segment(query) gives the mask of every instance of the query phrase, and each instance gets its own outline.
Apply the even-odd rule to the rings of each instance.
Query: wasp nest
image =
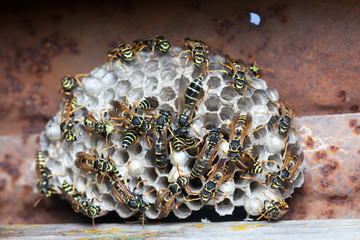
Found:
[[[219,163],[221,159],[227,159],[230,131],[228,126],[236,112],[244,116],[251,112],[252,120],[248,133],[253,132],[244,139],[244,150],[259,162],[265,172],[258,174],[241,170],[237,167],[228,179],[221,184],[215,195],[205,205],[197,195],[204,187],[207,176],[190,180],[187,190],[177,196],[175,203],[171,208],[177,218],[185,218],[206,205],[213,207],[220,216],[232,214],[235,207],[244,207],[250,216],[264,213],[267,203],[281,202],[292,193],[295,187],[300,187],[304,181],[302,165],[290,177],[292,181],[287,181],[284,188],[271,189],[271,179],[276,177],[286,155],[285,148],[291,149],[300,155],[298,135],[290,130],[286,136],[280,135],[277,127],[281,114],[281,108],[278,102],[279,96],[277,90],[268,86],[264,80],[256,77],[249,72],[245,76],[252,82],[246,91],[235,91],[229,82],[235,81],[224,72],[216,72],[216,70],[231,71],[218,63],[225,63],[224,57],[208,54],[209,74],[203,74],[203,83],[200,100],[203,96],[203,103],[195,112],[197,116],[191,125],[196,131],[188,129],[189,135],[202,140],[207,133],[203,126],[220,128],[226,141],[222,141],[218,154],[215,158],[214,164]],[[136,57],[129,63],[113,61],[111,69],[109,64],[97,67],[81,80],[81,85],[72,90],[77,99],[77,106],[85,106],[74,113],[77,140],[69,143],[63,141],[59,127],[64,107],[47,123],[45,130],[41,135],[41,149],[49,159],[45,166],[54,174],[49,183],[56,189],[61,189],[64,181],[75,185],[77,192],[83,191],[88,199],[98,198],[102,202],[92,201],[101,207],[101,216],[109,211],[116,211],[121,218],[127,218],[138,212],[116,198],[113,193],[107,177],[97,176],[98,185],[95,180],[95,173],[77,168],[74,164],[78,151],[92,155],[92,149],[99,154],[106,146],[106,140],[95,134],[89,135],[81,126],[84,112],[89,111],[98,121],[102,117],[104,122],[112,120],[109,112],[112,107],[108,102],[115,100],[132,104],[147,97],[156,97],[159,103],[156,111],[143,113],[139,109],[138,114],[151,115],[146,119],[153,121],[152,116],[157,116],[160,110],[170,111],[173,115],[170,128],[175,131],[178,115],[179,97],[193,80],[199,76],[204,68],[195,66],[191,57],[184,71],[186,54],[178,58],[170,51],[165,54],[155,51],[154,58],[152,51],[142,51],[138,54],[142,62]],[[118,145],[103,151],[104,158],[110,157],[114,162],[120,174],[127,177],[127,183],[130,191],[143,195],[144,201],[150,203],[150,208],[144,213],[148,218],[155,219],[159,216],[159,207],[155,208],[156,200],[171,182],[175,182],[179,175],[175,162],[179,167],[180,175],[189,176],[197,157],[190,155],[184,150],[178,151],[172,150],[170,168],[160,172],[153,159],[150,144],[152,137],[152,130],[148,132],[148,137],[143,137],[135,144],[126,149],[122,149],[122,141],[129,128],[117,127],[119,131],[108,138],[108,146]],[[174,51],[178,56],[183,50],[175,46]],[[202,143],[197,146],[201,152]]]

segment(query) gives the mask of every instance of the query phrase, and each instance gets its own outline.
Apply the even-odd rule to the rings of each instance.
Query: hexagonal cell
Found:
[[[227,120],[231,121],[234,114],[234,109],[230,107],[223,107],[220,112],[220,114],[219,114],[222,121],[226,121]]]
[[[128,93],[128,100],[130,103],[133,102],[140,100],[142,100],[144,96],[144,94],[143,89],[139,88],[135,88],[137,89],[131,89]]]
[[[221,85],[221,81],[222,81],[219,77],[213,76],[211,76],[208,81],[207,84],[211,86],[211,89],[216,89],[220,87]]]
[[[153,167],[151,168],[145,168],[145,170],[143,174],[144,181],[145,180],[147,180],[147,184],[152,184],[157,178],[158,177],[156,173],[154,168]]]
[[[220,124],[220,119],[219,119],[217,114],[215,113],[207,113],[207,115],[206,113],[203,121],[203,125],[209,127],[218,127]]]
[[[117,95],[118,96],[126,96],[130,90],[131,89],[131,85],[129,81],[125,80],[122,80],[120,81],[116,84],[114,88],[115,92]]]
[[[163,81],[164,82],[173,82],[176,76],[176,71],[175,71],[172,69],[168,68],[168,69],[163,70],[161,74],[161,78]]]
[[[215,205],[215,209],[217,213],[221,216],[227,215],[231,214],[234,210],[234,206],[230,200],[229,198],[225,198],[224,200],[219,203]]]
[[[152,92],[156,90],[158,85],[158,79],[155,77],[148,77],[145,81],[144,86],[144,90],[152,91]]]
[[[214,96],[210,96],[205,100],[204,104],[207,110],[210,111],[218,111],[220,108],[220,100],[218,96],[216,95]]]
[[[122,203],[118,203],[115,209],[115,210],[121,218],[127,218],[133,215],[133,211],[128,207],[127,206],[126,204]]]
[[[191,211],[187,205],[186,204],[182,204],[180,205],[179,205],[177,209],[175,208],[173,208],[173,211],[176,216],[181,219],[186,218],[191,215]]]
[[[267,130],[266,125],[264,126],[256,126],[252,132],[253,135],[255,139],[261,139],[265,137],[268,131]]]
[[[171,87],[166,87],[161,90],[159,95],[161,100],[165,102],[172,100],[175,98],[175,93]]]
[[[114,161],[119,164],[124,164],[128,161],[129,157],[129,155],[127,151],[123,150],[117,150],[113,156]]]
[[[245,201],[246,197],[245,192],[242,190],[238,188],[237,189],[236,188],[233,196],[234,204],[237,206],[243,205]]]
[[[233,177],[235,185],[239,187],[240,186],[244,186],[248,184],[249,180],[245,178],[241,177],[244,176],[246,176],[246,173],[241,171],[236,171],[234,174],[234,179]]]
[[[230,101],[234,99],[234,98],[239,95],[238,94],[232,87],[228,86],[227,86],[223,88],[220,95],[222,99],[227,100],[225,101]]]
[[[192,201],[186,201],[184,202],[189,208],[190,209],[193,211],[196,211],[200,210],[203,206],[203,202],[202,204],[201,200],[196,200]]]
[[[151,60],[147,62],[145,67],[144,70],[146,74],[150,75],[155,74],[153,73],[159,69],[159,62],[156,60]]]
[[[200,178],[194,178],[196,179],[192,179],[189,183],[188,186],[192,193],[193,192],[197,192],[201,191],[202,187],[203,189],[204,184],[201,180]]]
[[[268,97],[265,91],[263,90],[257,90],[253,93],[252,98],[252,99],[255,105],[266,105],[269,100],[268,101]]]
[[[270,99],[274,101],[278,101],[279,97],[278,91],[274,88],[270,87],[269,86],[266,90],[269,100]]]
[[[134,143],[131,147],[130,145],[129,152],[130,152],[135,155],[137,155],[141,153],[142,152],[142,148],[141,144],[143,143],[140,143],[141,139],[134,145]]]
[[[104,102],[109,102],[111,100],[115,98],[115,93],[113,89],[107,89],[104,93],[102,99]]]
[[[240,98],[237,102],[238,109],[241,110],[242,113],[248,112],[250,111],[254,104],[252,100],[253,99],[247,98]]]

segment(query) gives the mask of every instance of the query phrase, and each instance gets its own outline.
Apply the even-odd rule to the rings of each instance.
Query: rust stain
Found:
[[[358,177],[353,175],[348,177],[352,183],[356,183],[358,181]]]
[[[231,27],[235,24],[227,19],[215,19],[212,21],[214,21],[216,32],[217,34],[222,36],[226,35]]]
[[[338,145],[332,145],[331,144],[330,149],[335,155],[339,150],[340,149]]]
[[[19,169],[21,166],[23,162],[24,161],[20,161],[20,159],[14,161],[13,156],[10,154],[5,154],[4,159],[4,160],[0,162],[0,169],[3,169],[7,174],[11,176],[11,177],[14,182],[18,180],[21,174]],[[16,165],[11,163],[17,163]]]
[[[315,159],[319,161],[319,160],[326,159],[327,157],[327,152],[325,151],[316,151],[314,154]]]
[[[330,160],[322,167],[321,168],[321,172],[323,176],[327,176],[332,174],[336,169],[339,165],[337,161],[335,160]]]
[[[357,125],[353,130],[353,132],[357,135],[359,135],[360,133],[360,125]]]
[[[352,128],[356,126],[357,124],[357,120],[355,119],[350,119],[349,123],[349,127]]]
[[[348,203],[348,196],[332,196],[328,198],[328,206],[333,205],[342,205],[346,203],[347,201]]]
[[[324,188],[325,188],[329,187],[331,183],[329,179],[326,178],[328,177],[325,177],[321,179],[320,182],[321,186]]]
[[[360,147],[357,151],[358,154],[360,154]]]
[[[0,191],[4,191],[6,189],[6,185],[7,183],[6,179],[1,179],[0,182]]]
[[[346,94],[345,90],[341,90],[337,92],[337,96],[338,100],[344,102],[346,99]]]
[[[355,104],[350,106],[350,111],[353,112],[358,112],[359,110],[359,105]]]
[[[31,185],[24,185],[22,188],[22,195],[25,196],[32,194],[33,190],[33,186]]]
[[[312,148],[310,149],[314,148],[315,144],[315,142],[313,138],[314,137],[308,136],[305,141],[307,149],[308,148]]]

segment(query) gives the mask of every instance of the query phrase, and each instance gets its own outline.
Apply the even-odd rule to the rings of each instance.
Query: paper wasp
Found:
[[[243,144],[248,131],[250,129],[252,122],[252,116],[249,112],[245,115],[240,115],[240,111],[234,115],[232,120],[227,127],[231,129],[230,133],[229,142],[229,147],[228,156],[231,161],[242,166],[243,168],[247,169],[247,166],[240,161],[242,160],[239,160],[239,155],[240,151],[243,147]]]
[[[72,117],[73,113],[78,110],[86,106],[86,105],[76,108],[76,98],[72,95],[74,94],[70,93],[64,104],[64,109],[62,112],[61,117],[60,130],[62,134],[62,138],[67,142],[72,142],[77,140],[75,133],[73,131],[74,123],[74,122],[78,121],[82,121],[80,120],[73,120]],[[81,135],[80,134],[77,129],[74,129],[79,135]],[[65,115],[65,120],[64,118]]]
[[[227,74],[234,80],[233,82],[229,82],[230,85],[234,85],[234,89],[238,92],[239,92],[244,89],[243,96],[243,100],[248,87],[254,89],[254,90],[256,89],[249,84],[248,84],[246,80],[249,80],[252,84],[252,80],[250,78],[246,78],[245,72],[246,70],[245,64],[242,60],[238,59],[231,59],[229,55],[225,55],[225,63],[218,62],[222,65],[230,70],[230,72],[223,70],[216,70],[216,72],[223,72]]]
[[[289,129],[290,130],[296,133],[291,127],[292,121],[294,119],[295,115],[292,109],[285,104],[284,102],[280,101],[279,104],[274,101],[271,101],[275,104],[276,104],[279,110],[279,114],[281,114],[278,116],[279,120],[279,125],[274,124],[273,126],[274,130],[277,125],[278,127],[278,131],[280,135],[285,136],[286,136],[287,139],[288,133]]]
[[[34,207],[36,207],[43,197],[51,197],[52,194],[57,194],[57,193],[56,189],[52,186],[50,185],[49,181],[51,177],[55,174],[51,174],[49,169],[45,167],[46,162],[44,156],[43,152],[39,150],[36,154],[36,162],[37,182],[37,186],[40,191],[40,198],[34,203]]]
[[[83,114],[84,120],[84,124],[83,129],[89,133],[95,132],[106,139],[106,147],[107,145],[107,140],[113,133],[115,129],[115,124],[108,122],[104,122],[102,117],[102,110],[100,113],[101,119],[100,121],[96,120],[94,116],[89,112],[84,112]]]
[[[144,215],[145,211],[149,209],[151,205],[143,200],[143,196],[149,193],[149,192],[143,195],[137,194],[130,191],[128,186],[126,180],[121,175],[118,171],[119,170],[115,170],[110,176],[110,184],[112,191],[114,195],[118,200],[119,202],[127,204],[131,209],[135,209],[139,211],[140,213]],[[144,227],[144,217],[142,219],[143,221],[142,223]]]
[[[227,159],[220,159],[219,161],[213,168],[210,172],[211,173],[206,182],[205,185],[201,191],[200,196],[200,198],[204,204],[210,201],[210,199],[215,199],[216,192],[223,182],[224,182],[232,178],[235,170],[235,166],[231,161],[227,161]]]
[[[157,36],[153,39],[140,40],[134,41],[135,43],[134,49],[139,49],[139,51],[146,50],[151,50],[152,52],[152,59],[154,58],[154,54],[155,50],[157,50],[163,53],[167,53],[170,47],[171,47],[169,41],[168,41],[162,36]]]
[[[211,128],[205,138],[205,142],[202,148],[200,153],[197,158],[192,168],[190,176],[190,180],[204,175],[207,170],[212,166],[212,164],[218,153],[217,149],[221,143],[223,135],[221,134],[220,129],[216,128]]]
[[[171,113],[168,111],[160,110],[160,115],[156,118],[155,122],[155,126],[153,129],[152,148],[151,155],[155,160],[157,168],[161,171],[164,171],[170,163],[170,161],[168,151],[168,133],[171,117]]]
[[[122,148],[126,149],[130,147],[132,145],[137,143],[140,138],[142,134],[140,129],[138,127],[134,127],[128,130],[127,131],[123,139],[122,146]]]
[[[271,200],[264,200],[264,206],[261,210],[261,203],[259,207],[262,214],[261,215],[257,220],[259,220],[263,217],[267,219],[269,220],[267,221],[274,220],[278,220],[282,217],[289,211],[289,207],[285,201],[284,199],[280,198],[275,194],[278,198],[281,201],[277,201],[271,198],[264,193],[264,195],[268,197]]]
[[[91,202],[84,196],[77,193],[76,193],[75,189],[75,185],[69,185],[67,181],[64,181],[60,190],[61,190],[63,194],[69,202],[76,213],[80,212],[82,214],[91,218],[93,223],[94,230],[96,230],[95,225],[94,219],[97,215],[101,214],[101,210],[99,206],[93,204],[93,199]]]
[[[176,150],[177,151],[179,151],[183,149],[187,151],[189,155],[194,155],[198,153],[199,143],[198,145],[199,140],[197,138],[190,136],[177,136],[172,139],[172,148]]]
[[[207,93],[210,88],[210,86],[202,99],[198,107],[196,107],[196,103],[199,99],[202,88],[202,76],[193,80],[189,85],[183,93],[179,93],[178,105],[178,115],[177,128],[175,132],[177,136],[185,137],[189,134],[187,130],[191,125],[191,123],[197,118],[193,118],[195,110],[199,109]]]
[[[260,76],[260,70],[265,70],[273,72],[273,70],[272,69],[264,68],[261,67],[256,64],[254,52],[253,54],[252,52],[253,64],[251,64],[248,68],[248,72],[249,72],[254,76],[257,78],[261,77]]]
[[[127,69],[125,67],[123,62],[127,62],[128,63],[132,61],[135,55],[137,55],[138,52],[134,52],[138,50],[138,48],[132,48],[130,45],[126,44],[122,44],[120,45],[119,45],[115,48],[109,51],[108,51],[105,63],[106,65],[109,61],[110,63],[110,69],[113,70],[112,63],[114,59],[119,59],[119,62],[126,72],[127,72]],[[138,54],[139,61],[142,63],[139,55]]]
[[[186,58],[185,64],[183,72],[183,74],[185,70],[188,63],[189,59],[193,59],[194,64],[196,67],[203,66],[203,71],[206,75],[208,73],[209,63],[208,59],[204,56],[208,54],[209,54],[208,47],[205,43],[200,40],[192,40],[189,38],[187,38],[183,41],[185,41],[185,46],[189,48],[189,50],[186,50],[181,53],[178,57],[180,58],[183,53],[189,52],[190,56]]]
[[[152,111],[156,109],[159,105],[158,99],[154,96],[152,97],[147,97],[143,100],[138,103],[137,108],[146,111]]]
[[[69,95],[75,87],[80,86],[81,86],[81,82],[79,78],[88,76],[88,74],[78,74],[74,77],[69,76],[71,75],[64,76],[61,80],[61,84],[60,95],[64,97],[66,97],[66,95]]]
[[[293,175],[295,175],[297,170],[302,163],[304,159],[304,156],[302,152],[299,157],[296,151],[297,150],[295,146],[293,146],[286,152],[284,152],[285,158],[282,165],[279,171],[273,176],[275,176],[271,181],[271,188],[276,189],[282,188],[283,190],[287,192],[285,188],[285,182],[292,182],[291,177]]]
[[[75,166],[81,169],[90,171],[88,173],[92,172],[96,172],[95,177],[96,183],[98,186],[101,191],[101,189],[97,181],[97,177],[99,174],[103,176],[103,178],[106,176],[110,176],[116,169],[116,167],[112,159],[108,156],[108,157],[107,161],[104,157],[102,153],[105,150],[116,146],[117,145],[112,145],[114,146],[107,147],[101,151],[101,157],[97,157],[97,156],[94,151],[95,147],[91,150],[92,154],[93,155],[90,155],[84,152],[77,152],[76,155]]]
[[[160,219],[167,217],[171,210],[175,201],[176,197],[183,192],[189,183],[189,177],[182,175],[180,175],[180,171],[178,166],[176,163],[177,167],[177,171],[179,172],[179,176],[176,181],[177,182],[168,182],[170,183],[166,189],[158,196],[155,202],[155,207],[156,209],[160,208],[160,212],[158,216],[159,220]],[[184,200],[186,200],[185,197]]]
[[[149,131],[152,127],[152,125],[150,121],[145,119],[141,115],[137,114],[131,110],[122,103],[119,101],[111,100],[110,103],[113,107],[114,108],[114,112],[110,112],[110,114],[114,120],[118,120],[125,124],[126,127],[132,126],[136,128],[139,128],[142,133]]]

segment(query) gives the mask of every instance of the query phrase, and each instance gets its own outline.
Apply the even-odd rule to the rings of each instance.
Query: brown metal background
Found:
[[[282,99],[290,104],[298,116],[358,112],[360,103],[359,58],[360,27],[359,22],[360,3],[355,1],[194,1],[134,1],[65,3],[57,5],[40,1],[15,1],[14,5],[0,6],[0,133],[2,137],[0,165],[0,224],[19,223],[52,223],[83,220],[71,213],[71,209],[60,208],[59,200],[42,202],[36,210],[31,207],[38,194],[32,190],[34,171],[33,156],[38,145],[36,137],[50,117],[57,111],[61,99],[58,95],[59,83],[62,76],[88,72],[105,61],[106,52],[116,43],[130,43],[134,40],[162,34],[171,41],[181,40],[187,37],[204,40],[215,54],[230,53],[232,57],[241,58],[247,63],[251,63],[251,52],[255,53],[258,65],[273,69],[275,73],[263,72],[263,77],[270,86],[277,88]],[[344,197],[336,192],[349,186],[349,182],[326,181],[317,177],[307,177],[305,186],[298,191],[294,201],[302,201],[303,211],[295,210],[287,217],[293,219],[343,218],[359,218],[359,212],[353,213],[348,209],[355,210],[354,200],[345,207],[341,204]],[[313,125],[313,137],[321,132],[333,136],[333,130],[337,128],[342,135],[349,126],[344,122],[332,121],[334,117],[328,116],[323,119],[327,124],[321,122],[313,123],[310,117],[305,124]],[[335,194],[331,201],[323,204],[319,199],[317,203],[309,201],[315,197],[310,192],[320,189],[308,188],[319,181],[331,186],[337,182],[337,191],[328,187],[329,195]],[[260,27],[249,23],[249,12],[257,12],[261,17]],[[340,168],[336,175],[352,177],[356,186],[358,168],[351,175]],[[321,160],[331,166],[324,173],[332,172],[335,163],[331,154]],[[348,142],[347,148],[359,149],[357,137]],[[317,155],[307,154],[306,160],[312,167]],[[354,165],[359,155],[348,160]],[[340,159],[351,158],[345,154]],[[299,209],[297,203],[291,207]],[[328,208],[333,211],[325,213]]]

